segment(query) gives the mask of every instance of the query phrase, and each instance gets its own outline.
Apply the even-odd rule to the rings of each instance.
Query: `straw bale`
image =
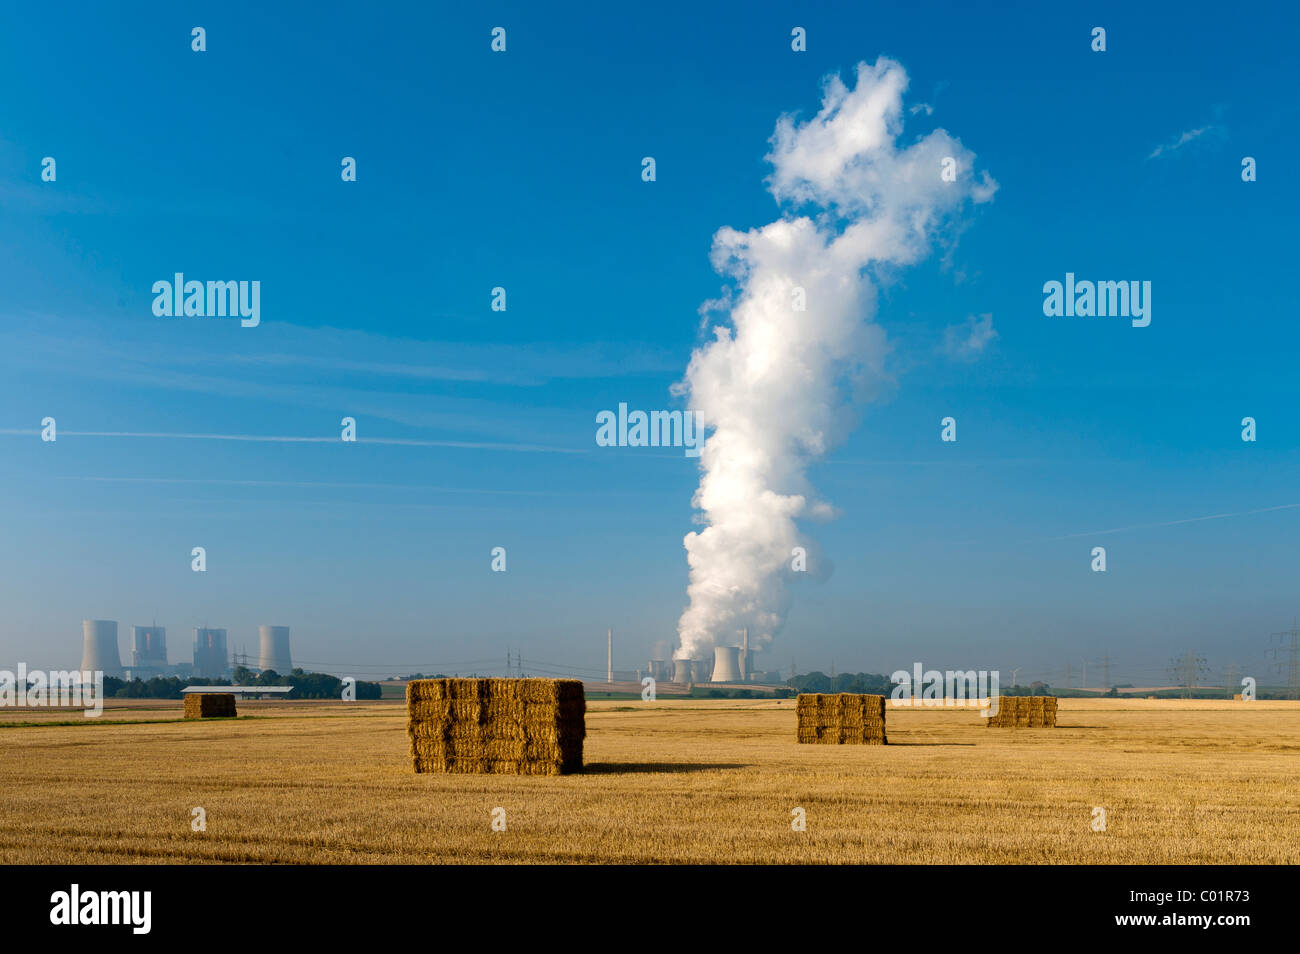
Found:
[[[580,680],[510,679],[421,679],[407,684],[408,733],[415,772],[437,772],[550,775],[581,771],[585,726],[585,698]]]
[[[235,698],[232,693],[190,693],[185,695],[184,704],[184,719],[192,719],[222,717],[233,717],[237,716]]]
[[[796,739],[799,744],[886,744],[885,725],[885,697],[881,695],[846,694],[800,694],[796,701],[797,725]]]
[[[1056,727],[1057,698],[1041,696],[1019,697],[1003,696],[998,698],[998,712],[994,715],[986,718],[987,725],[993,727],[1036,728]]]

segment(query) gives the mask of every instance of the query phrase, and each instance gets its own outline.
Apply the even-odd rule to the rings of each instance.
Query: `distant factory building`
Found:
[[[230,670],[227,646],[226,629],[196,628],[194,640],[194,668],[193,675],[197,677],[222,677]]]
[[[133,626],[131,641],[131,660],[130,667],[133,675],[146,679],[150,675],[162,674],[168,669],[165,628],[156,626]]]

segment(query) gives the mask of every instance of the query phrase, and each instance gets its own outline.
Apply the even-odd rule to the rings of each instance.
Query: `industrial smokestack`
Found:
[[[131,669],[136,670],[165,670],[167,666],[167,659],[165,635],[165,628],[154,626],[133,626],[131,642]]]
[[[220,677],[225,675],[229,669],[229,665],[225,629],[203,628],[195,628],[194,655],[193,661],[194,675],[208,677]]]
[[[739,657],[739,666],[740,680],[743,682],[748,680],[750,658],[748,627],[744,627],[743,632],[742,645]]]
[[[263,671],[272,670],[282,675],[290,673],[292,668],[289,639],[289,627],[283,626],[259,625],[259,668]]]
[[[718,646],[714,650],[715,659],[711,681],[727,683],[743,681],[738,662],[739,651],[737,647]]]
[[[608,644],[607,653],[607,682],[612,683],[613,679],[612,648],[612,628],[607,631]]]
[[[692,677],[692,661],[688,659],[674,659],[673,662],[672,682],[684,684],[694,681]]]
[[[83,654],[80,669],[84,671],[102,671],[105,675],[121,678],[124,674],[117,641],[117,622],[112,620],[83,620]]]

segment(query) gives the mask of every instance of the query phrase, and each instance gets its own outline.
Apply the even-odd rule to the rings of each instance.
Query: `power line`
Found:
[[[1300,698],[1300,630],[1293,619],[1293,626],[1291,630],[1271,634],[1270,638],[1278,640],[1280,645],[1271,649],[1269,653],[1274,659],[1278,659],[1278,653],[1285,649],[1289,649],[1286,669],[1288,686],[1287,691],[1288,698],[1295,699]],[[1270,664],[1270,671],[1282,672],[1282,665],[1280,661]],[[1290,644],[1288,648],[1283,641],[1285,636],[1290,636]]]
[[[1171,660],[1170,673],[1176,684],[1184,689],[1184,698],[1190,698],[1192,688],[1198,686],[1202,676],[1208,672],[1205,657],[1196,655],[1189,650],[1180,657]]]

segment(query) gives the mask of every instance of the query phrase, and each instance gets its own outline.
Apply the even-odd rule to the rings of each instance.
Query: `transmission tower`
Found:
[[[1103,672],[1103,688],[1108,691],[1112,688],[1111,675],[1111,664],[1112,660],[1108,653],[1103,656],[1101,661]]]
[[[1240,687],[1241,670],[1236,664],[1230,664],[1226,670],[1226,691],[1230,697],[1235,694]]]
[[[1205,657],[1197,655],[1189,650],[1180,657],[1171,660],[1170,673],[1176,684],[1184,689],[1184,698],[1190,698],[1192,689],[1200,684],[1202,676],[1208,672]]]
[[[1281,673],[1283,664],[1278,654],[1284,650],[1289,653],[1286,663],[1287,685],[1287,697],[1291,699],[1300,699],[1300,630],[1294,620],[1292,630],[1271,634],[1271,639],[1278,641],[1279,645],[1270,649],[1269,653],[1276,661],[1270,665],[1270,670]],[[1290,637],[1289,648],[1285,642],[1285,637]]]

